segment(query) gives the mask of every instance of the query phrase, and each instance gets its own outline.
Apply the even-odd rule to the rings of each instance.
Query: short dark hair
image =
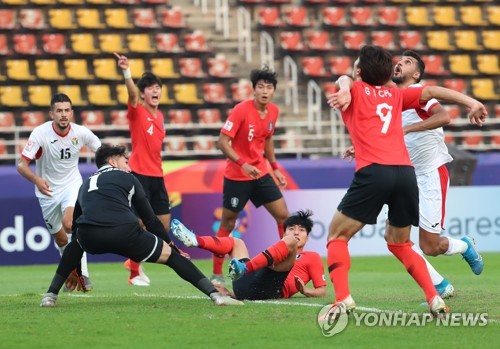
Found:
[[[55,106],[56,103],[69,102],[72,108],[72,104],[71,100],[66,94],[62,93],[57,93],[55,94],[54,94],[51,100],[50,105],[51,110],[53,110]]]
[[[393,70],[393,59],[391,53],[380,46],[372,45],[366,45],[361,48],[359,59],[358,67],[361,71],[361,75],[362,81],[373,86],[381,86],[386,84],[392,76]]]
[[[272,70],[266,65],[265,65],[260,69],[256,69],[251,71],[250,78],[254,90],[256,86],[258,81],[265,81],[265,82],[273,84],[274,88],[276,88],[277,84],[277,80],[278,74]]]
[[[161,81],[157,76],[150,72],[144,72],[139,80],[138,79],[137,85],[138,87],[140,92],[144,92],[145,88],[157,84],[161,87],[162,86],[162,82]]]
[[[284,229],[286,230],[288,226],[298,225],[303,227],[306,229],[308,236],[311,231],[313,226],[313,222],[311,218],[310,218],[313,214],[314,213],[310,210],[300,210],[295,213],[286,219],[284,223]]]
[[[414,58],[417,62],[418,71],[420,72],[420,76],[419,77],[416,81],[416,83],[420,82],[424,74],[425,70],[425,64],[421,58],[419,54],[414,51],[410,50],[405,50],[402,55],[402,56],[406,56]]]
[[[100,168],[103,166],[107,163],[109,158],[115,156],[125,156],[126,152],[126,148],[124,146],[120,146],[102,145],[102,146],[98,148],[95,154],[96,167]]]

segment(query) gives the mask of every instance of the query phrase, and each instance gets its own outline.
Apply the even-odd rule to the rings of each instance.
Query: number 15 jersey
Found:
[[[420,98],[423,88],[414,88],[402,90],[396,87],[390,88],[383,86],[372,86],[361,81],[356,81],[350,91],[352,99],[350,104],[346,111],[341,113],[344,122],[350,134],[356,155],[356,171],[371,164],[390,165],[403,165],[412,166],[404,140],[404,135],[402,125],[402,110],[418,108],[420,104]]]

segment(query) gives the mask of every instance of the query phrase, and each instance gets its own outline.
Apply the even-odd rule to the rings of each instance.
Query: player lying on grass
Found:
[[[299,292],[308,297],[322,297],[326,295],[326,285],[322,260],[318,253],[310,251],[303,251],[313,225],[311,218],[312,211],[299,211],[284,222],[285,236],[277,243],[250,260],[246,245],[243,240],[231,237],[197,236],[176,219],[172,220],[171,227],[172,233],[188,247],[196,247],[207,250],[215,254],[228,254],[231,258],[229,269],[229,276],[233,281],[233,292],[237,299],[259,300],[268,299],[288,298]],[[312,280],[314,287],[306,287],[307,283]]]
[[[219,293],[212,284],[192,262],[181,255],[176,248],[167,242],[171,242],[164,227],[153,211],[146,197],[141,184],[130,172],[125,147],[101,146],[96,153],[96,164],[99,170],[83,183],[80,189],[74,215],[74,228],[72,241],[66,247],[50,286],[41,303],[41,307],[54,307],[61,287],[70,273],[77,267],[84,251],[93,254],[113,253],[129,258],[137,262],[146,262],[164,264],[170,267],[183,279],[189,282],[209,297],[217,305],[239,305],[243,303]],[[147,230],[143,230],[131,208],[133,204]]]

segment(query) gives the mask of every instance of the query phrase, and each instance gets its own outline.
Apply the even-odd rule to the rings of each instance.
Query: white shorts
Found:
[[[64,212],[68,207],[75,207],[78,195],[79,190],[79,186],[73,186],[58,194],[52,197],[38,198],[44,220],[46,224],[47,228],[51,234],[55,234],[61,230],[62,226],[62,220]]]
[[[417,175],[417,180],[419,192],[419,226],[429,232],[440,234],[444,227],[443,228],[445,213],[446,196],[449,186],[449,177],[447,169],[445,165],[442,166],[431,172],[419,175]]]

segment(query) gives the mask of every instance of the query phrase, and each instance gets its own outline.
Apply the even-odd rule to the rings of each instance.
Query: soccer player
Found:
[[[396,256],[423,290],[431,312],[435,314],[450,312],[448,308],[435,289],[424,261],[411,247],[410,236],[411,225],[419,226],[418,190],[415,172],[405,145],[401,116],[403,110],[419,108],[421,103],[436,98],[447,100],[470,107],[470,117],[473,122],[481,125],[488,114],[484,106],[474,99],[454,91],[438,87],[401,89],[385,87],[392,74],[392,55],[385,49],[372,45],[366,45],[361,49],[358,61],[358,73],[362,80],[353,82],[350,77],[342,76],[336,81],[339,91],[329,96],[328,103],[334,108],[340,108],[343,120],[350,134],[356,154],[356,172],[352,183],[339,205],[330,225],[327,246],[327,261],[330,273],[330,277],[335,289],[335,301],[327,315],[340,309],[349,313],[355,309],[355,303],[350,292],[348,282],[348,271],[350,267],[350,258],[348,250],[348,241],[366,224],[374,224],[383,205],[387,204],[389,208],[386,235],[389,250]]]
[[[315,252],[303,250],[312,229],[311,211],[299,211],[284,221],[285,236],[277,243],[250,260],[246,246],[243,240],[231,237],[198,236],[191,232],[179,221],[174,219],[171,224],[171,229],[174,235],[182,241],[187,247],[198,247],[217,254],[229,254],[231,258],[229,275],[233,281],[233,291],[236,298],[254,300],[288,298],[299,292],[307,297],[322,297],[326,295],[326,287],[323,264],[320,256]],[[309,281],[313,281],[313,287],[305,287]]]
[[[190,260],[180,255],[177,249],[169,244],[169,237],[162,223],[155,215],[139,181],[130,171],[124,147],[101,146],[96,153],[96,164],[99,170],[83,183],[78,195],[78,200],[75,208],[73,238],[65,250],[47,293],[42,297],[41,307],[55,307],[59,291],[67,277],[77,266],[84,251],[93,254],[113,253],[129,258],[137,262],[147,262],[165,264],[174,270],[180,277],[189,282],[209,297],[217,305],[239,305],[243,303],[218,293],[212,284]],[[133,204],[147,230],[143,230],[138,220],[131,208]]]
[[[132,152],[130,158],[130,167],[133,173],[141,183],[148,199],[155,213],[167,231],[170,229],[170,202],[163,176],[161,152],[164,138],[166,133],[164,127],[164,115],[158,110],[162,89],[162,83],[159,78],[149,72],[144,73],[137,83],[137,89],[132,78],[127,57],[114,53],[117,59],[118,66],[122,69],[128,94],[128,110],[127,117],[130,129]],[[149,286],[150,280],[144,272],[142,266],[130,259],[125,262],[125,267],[131,271],[128,281],[130,285],[141,286]]]
[[[287,184],[286,179],[279,169],[276,161],[272,136],[274,132],[279,112],[279,108],[271,102],[275,92],[277,83],[277,74],[266,66],[261,69],[252,71],[250,77],[254,91],[254,98],[241,102],[235,106],[221,130],[218,142],[219,148],[227,158],[223,188],[223,209],[220,227],[215,236],[220,238],[229,236],[234,227],[239,214],[250,199],[256,207],[263,205],[276,220],[280,239],[284,234],[283,222],[288,218],[289,214],[286,204],[279,187],[284,188]],[[213,261],[213,274],[211,279],[215,284],[224,285],[224,278],[222,274],[222,269],[224,258],[224,254],[214,254]],[[279,186],[275,182],[268,170],[266,159],[269,161]]]
[[[49,115],[53,119],[35,128],[30,135],[21,157],[17,165],[17,169],[20,174],[35,185],[35,194],[39,201],[45,223],[60,251],[61,255],[68,244],[68,235],[72,230],[72,219],[79,188],[82,183],[82,178],[78,168],[78,164],[80,149],[85,146],[96,152],[101,143],[97,136],[85,127],[72,122],[74,113],[71,100],[66,94],[58,93],[51,98]],[[89,278],[86,255],[84,254],[81,265],[85,287],[90,291],[93,286]],[[36,162],[36,173],[30,169],[29,164],[34,158]]]

